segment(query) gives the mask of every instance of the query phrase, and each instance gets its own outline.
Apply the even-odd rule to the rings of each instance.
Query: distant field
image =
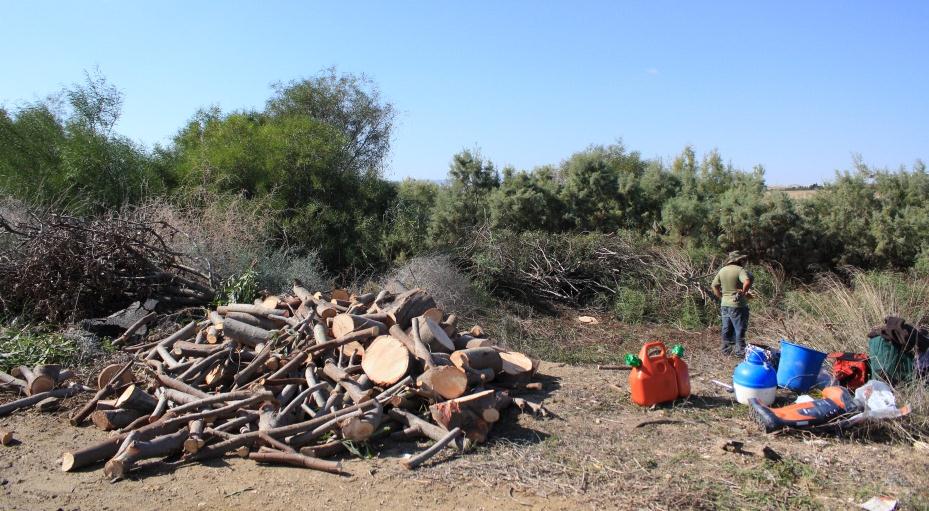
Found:
[[[797,200],[802,200],[811,198],[821,189],[817,188],[783,188],[771,187],[768,192],[784,192],[791,198]]]

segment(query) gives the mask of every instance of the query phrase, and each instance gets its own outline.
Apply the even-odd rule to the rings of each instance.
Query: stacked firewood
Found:
[[[75,376],[72,370],[63,368],[59,365],[46,364],[33,367],[19,366],[14,368],[10,374],[0,371],[0,389],[15,390],[26,396],[0,406],[0,416],[4,416],[17,410],[34,406],[43,411],[51,411],[57,409],[63,399],[91,389],[70,380]]]
[[[105,476],[119,480],[144,459],[167,458],[166,464],[196,462],[233,454],[264,463],[280,463],[337,473],[343,471],[340,462],[328,460],[361,441],[376,444],[420,437],[435,441],[429,449],[401,462],[411,469],[446,447],[463,450],[473,443],[483,442],[504,408],[513,405],[536,414],[546,411],[540,405],[515,396],[519,391],[540,387],[531,381],[538,363],[522,354],[499,347],[477,326],[461,331],[455,315],[443,312],[422,288],[395,295],[386,291],[356,295],[340,290],[314,294],[295,281],[292,295],[268,297],[255,303],[220,306],[201,321],[193,321],[163,340],[132,343],[134,335],[123,335],[124,351],[136,354],[132,362],[107,367],[99,374],[97,394],[70,418],[75,426],[90,419],[95,426],[114,433],[99,443],[62,454],[62,470],[70,471],[103,462]]]

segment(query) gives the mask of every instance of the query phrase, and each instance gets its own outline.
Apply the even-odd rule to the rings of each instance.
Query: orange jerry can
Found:
[[[633,401],[640,406],[649,406],[660,403],[672,401],[678,398],[679,392],[676,370],[667,356],[664,344],[658,340],[644,344],[636,361],[634,356],[630,357],[633,365],[629,375],[629,385]],[[658,350],[653,355],[648,352]]]
[[[684,348],[682,344],[677,344],[671,347],[669,360],[676,373],[678,390],[678,398],[684,398],[689,396],[691,391],[688,364],[683,360]]]

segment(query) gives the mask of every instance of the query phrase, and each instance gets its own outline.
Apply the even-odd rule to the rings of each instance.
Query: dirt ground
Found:
[[[627,396],[626,373],[545,362],[539,370],[545,389],[528,398],[544,401],[556,418],[537,418],[508,410],[488,443],[462,456],[448,451],[412,473],[401,468],[396,460],[427,445],[410,443],[395,445],[367,459],[348,457],[343,463],[350,476],[337,476],[296,468],[260,466],[248,460],[228,458],[205,465],[169,467],[155,463],[139,468],[129,480],[112,483],[104,479],[99,465],[73,474],[59,471],[60,453],[101,439],[105,434],[91,427],[74,428],[67,424],[65,411],[55,415],[21,412],[0,420],[0,427],[14,430],[21,443],[0,449],[0,509],[136,509],[264,509],[268,510],[329,509],[571,509],[850,509],[878,494],[899,499],[901,509],[929,509],[929,455],[915,451],[910,443],[884,439],[878,434],[846,438],[764,434],[749,418],[746,407],[736,404],[730,394],[710,383],[711,378],[725,380],[736,362],[712,356],[715,338],[711,333],[693,334],[685,341],[690,351],[693,397],[668,407],[645,409],[633,405]],[[726,439],[745,442],[745,455],[723,451],[718,444]],[[760,453],[767,445],[783,458],[779,461],[766,460]],[[614,346],[618,353],[635,346]]]

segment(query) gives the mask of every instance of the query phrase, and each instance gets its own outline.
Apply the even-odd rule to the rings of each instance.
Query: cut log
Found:
[[[18,388],[25,393],[26,381],[4,372],[0,370],[0,388]]]
[[[501,374],[497,377],[496,382],[500,384],[512,387],[517,387],[527,385],[531,378],[535,373],[538,367],[538,361],[530,358],[522,353],[509,351],[499,351],[502,362]]]
[[[140,417],[142,413],[136,410],[130,409],[117,409],[108,410],[97,410],[91,414],[91,421],[95,426],[104,431],[109,431],[119,429],[127,426]]]
[[[30,369],[24,366],[19,366],[18,371],[22,378],[26,382],[25,393],[30,396],[37,394],[46,392],[55,388],[55,378],[43,373],[35,373]]]
[[[133,360],[120,367],[111,377],[106,384],[100,387],[98,391],[91,400],[86,403],[82,408],[69,417],[69,421],[72,426],[79,426],[94,410],[98,401],[113,392],[119,383],[124,374],[126,374],[133,365]]]
[[[61,402],[60,398],[54,397],[49,397],[40,401],[36,404],[36,408],[41,412],[45,413],[54,411],[60,406]]]
[[[227,305],[217,307],[216,312],[223,316],[227,317],[228,313],[234,312],[251,314],[252,315],[259,316],[278,315],[281,311],[276,308],[250,304],[229,304]],[[223,324],[225,329],[226,324],[224,320]]]
[[[183,449],[186,454],[193,454],[200,450],[205,444],[203,437],[204,424],[204,420],[200,419],[189,422],[188,426],[188,436],[183,445]]]
[[[156,377],[160,384],[168,388],[173,389],[198,398],[204,398],[209,397],[209,394],[203,391],[170,377],[166,375],[157,375]]]
[[[24,398],[0,405],[0,418],[22,408],[30,407],[43,400],[50,397],[63,398],[69,397],[88,389],[81,385],[72,383],[70,386],[36,394]]]
[[[391,317],[395,323],[404,329],[410,328],[413,318],[420,316],[428,310],[436,307],[435,300],[423,290],[419,288],[415,288],[399,295],[393,301],[385,310]]]
[[[439,324],[430,318],[426,317],[420,317],[413,320],[419,324],[420,336],[425,345],[429,347],[432,352],[439,352],[450,353],[455,350],[455,346],[453,342]]]
[[[133,440],[120,452],[107,462],[104,468],[104,473],[108,478],[116,480],[123,478],[131,469],[136,462],[143,459],[165,456],[180,450],[188,436],[188,430],[184,428],[172,433],[164,435],[148,440]]]
[[[493,423],[499,420],[500,415],[497,406],[497,399],[494,390],[487,390],[455,399],[434,404],[430,408],[431,415],[438,424],[448,429],[460,427],[469,439],[477,443],[483,443]]]
[[[98,388],[103,388],[112,380],[115,375],[120,374],[119,378],[115,383],[115,385],[126,384],[131,383],[134,379],[134,374],[130,371],[121,371],[126,364],[112,364],[105,367],[98,373],[97,382]]]
[[[491,369],[494,373],[498,373],[503,370],[503,363],[500,352],[492,348],[474,348],[452,352],[450,357],[452,362],[458,367],[463,368],[467,367],[474,370]]]
[[[224,338],[232,340],[242,345],[253,348],[260,343],[265,343],[271,339],[274,331],[268,330],[250,325],[233,319],[225,319],[223,332]]]
[[[151,414],[155,409],[158,403],[158,399],[146,392],[137,385],[130,385],[120,396],[116,402],[117,408],[127,408],[139,411],[143,414]]]
[[[275,464],[282,464],[312,469],[335,474],[342,474],[341,463],[313,458],[299,454],[280,452],[273,452],[257,453],[253,452],[248,455],[249,459],[262,463]]]
[[[380,403],[376,403],[375,408],[367,411],[357,416],[346,419],[340,422],[341,433],[343,438],[347,440],[362,442],[368,440],[380,425],[383,419],[383,408]]]
[[[456,427],[450,431],[440,440],[421,453],[417,455],[401,461],[401,464],[406,468],[411,470],[416,468],[423,463],[446,447],[447,445],[455,440],[463,434],[462,430]]]
[[[339,288],[335,288],[330,293],[330,298],[334,300],[343,301],[351,301],[351,294],[345,289]]]
[[[11,445],[14,441],[14,432],[6,430],[0,430],[0,445],[7,446]]]
[[[374,339],[365,352],[365,356],[362,361],[362,368],[371,381],[380,386],[389,386],[401,380],[410,370],[410,353],[402,342],[389,335],[383,335]]]
[[[344,443],[341,439],[337,439],[318,445],[302,447],[300,450],[300,454],[311,457],[318,458],[324,458],[337,455],[347,450]]]
[[[373,327],[377,327],[379,331],[379,335],[387,334],[387,328],[385,324],[359,315],[343,314],[337,314],[332,321],[332,333],[337,337],[341,337],[351,332],[365,328]]]
[[[443,439],[449,431],[422,418],[415,414],[401,409],[393,408],[388,413],[390,417],[398,421],[412,429],[415,434],[419,436],[424,436],[437,442]],[[468,448],[465,442],[456,442],[456,447],[461,451]]]
[[[266,316],[258,316],[243,312],[230,312],[225,315],[225,319],[229,319],[242,322],[262,329],[271,330],[278,328],[280,326],[279,322],[273,320]]]
[[[491,347],[495,347],[496,343],[490,339],[484,338],[471,338],[464,344],[464,349],[482,348]]]
[[[327,359],[324,366],[324,374],[334,381],[338,382],[345,390],[354,403],[359,404],[371,399],[373,392],[372,390],[364,390],[355,382],[345,370],[337,366],[333,360]]]
[[[467,390],[468,384],[468,378],[466,373],[460,368],[453,366],[437,366],[427,370],[417,378],[417,385],[419,389],[427,393],[439,396],[444,399],[453,399],[464,395]]]

